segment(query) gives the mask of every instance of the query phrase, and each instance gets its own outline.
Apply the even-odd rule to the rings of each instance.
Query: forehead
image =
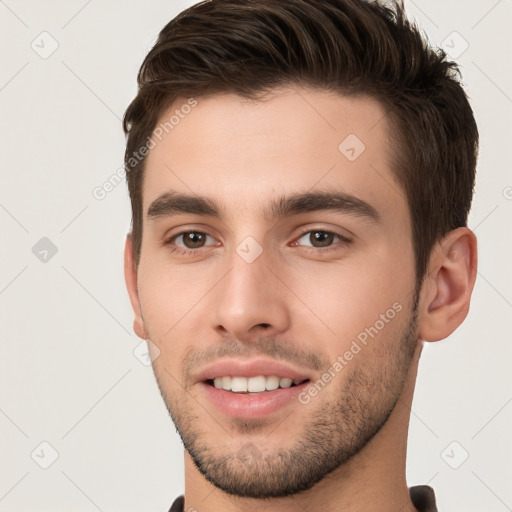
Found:
[[[298,191],[321,189],[335,190],[358,197],[374,206],[379,212],[406,215],[408,210],[404,194],[391,169],[391,152],[387,132],[387,120],[385,110],[379,102],[369,97],[348,97],[329,92],[295,87],[275,90],[262,100],[248,100],[234,94],[222,94],[176,101],[161,117],[152,137],[154,144],[147,157],[143,189],[144,216],[153,200],[169,190],[210,197],[230,211],[263,212],[268,200]]]

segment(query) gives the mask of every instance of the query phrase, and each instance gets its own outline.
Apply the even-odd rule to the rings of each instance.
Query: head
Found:
[[[390,8],[375,2],[344,0],[274,2],[270,0],[215,0],[194,5],[167,24],[139,70],[139,92],[125,113],[124,126],[127,137],[125,163],[132,208],[132,231],[127,243],[126,270],[137,335],[150,340],[154,370],[163,397],[189,454],[201,473],[221,490],[241,496],[277,497],[307,489],[365,449],[390,418],[406,386],[418,341],[443,339],[457,327],[466,315],[475,274],[475,239],[466,226],[474,186],[478,133],[469,102],[458,80],[457,67],[440,51],[430,50],[418,30],[407,21],[400,5]],[[207,397],[212,383],[198,378],[209,363],[224,359],[244,361],[257,357],[289,363],[307,379],[293,404],[261,417],[230,416],[219,411]],[[286,413],[298,420],[283,428]]]

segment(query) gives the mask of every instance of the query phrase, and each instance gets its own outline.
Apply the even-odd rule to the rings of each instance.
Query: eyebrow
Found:
[[[336,191],[313,192],[297,193],[280,197],[271,201],[270,205],[262,212],[266,220],[274,220],[302,213],[322,211],[329,211],[338,213],[349,214],[369,220],[375,223],[380,222],[380,214],[372,205],[352,195]],[[161,195],[150,204],[146,215],[150,220],[182,214],[190,214],[222,219],[222,208],[212,198],[169,191]]]

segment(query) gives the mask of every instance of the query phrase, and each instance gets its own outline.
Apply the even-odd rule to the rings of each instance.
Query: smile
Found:
[[[236,393],[259,393],[267,391],[272,391],[280,388],[284,389],[296,386],[304,382],[309,379],[304,380],[298,379],[292,380],[291,378],[275,376],[276,375],[266,376],[261,375],[248,378],[241,376],[229,376],[217,377],[206,382],[218,389],[229,391]]]

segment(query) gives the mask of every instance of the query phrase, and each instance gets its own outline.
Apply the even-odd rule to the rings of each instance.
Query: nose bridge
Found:
[[[219,285],[215,299],[215,316],[216,328],[227,331],[230,335],[242,341],[259,329],[252,329],[256,326],[265,326],[267,336],[270,330],[281,331],[287,327],[289,319],[283,292],[269,268],[272,264],[271,253],[269,249],[264,249],[253,237],[246,237],[233,251],[229,259],[229,271]]]

